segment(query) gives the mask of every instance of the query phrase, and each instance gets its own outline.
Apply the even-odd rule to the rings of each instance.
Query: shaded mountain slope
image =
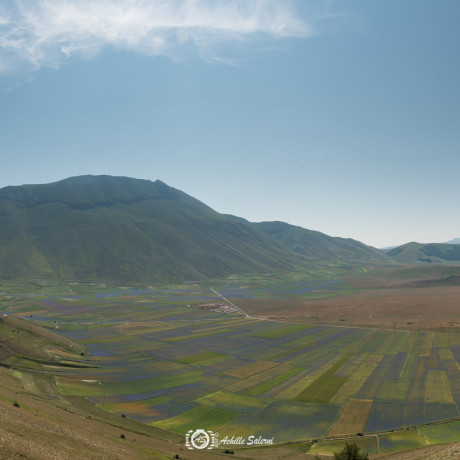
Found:
[[[427,244],[412,242],[392,249],[386,252],[389,257],[398,262],[405,263],[443,263],[456,264],[460,263],[460,245],[454,244],[435,243]]]
[[[239,273],[292,270],[299,262],[296,255],[245,223],[238,222],[221,215],[197,200],[159,181],[153,182],[122,177],[100,176],[80,176],[50,184],[9,187],[0,190],[0,277],[6,279],[30,277],[50,277],[84,279],[158,281],[180,280],[222,276],[237,272]]]
[[[307,258],[324,259],[383,260],[387,259],[383,252],[375,248],[366,245],[356,240],[329,236],[323,233],[288,224],[283,222],[276,221],[274,222],[264,222],[252,224],[254,227],[295,252]]]

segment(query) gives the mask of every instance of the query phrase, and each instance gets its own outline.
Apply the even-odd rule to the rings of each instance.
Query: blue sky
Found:
[[[0,186],[50,182],[81,174],[109,174],[161,180],[205,202],[219,212],[235,214],[253,221],[281,220],[336,236],[350,237],[378,247],[413,242],[445,241],[460,236],[460,215],[458,211],[460,151],[460,27],[460,3],[456,0],[350,0],[344,1],[232,0],[117,0],[102,2],[83,0],[0,0]]]

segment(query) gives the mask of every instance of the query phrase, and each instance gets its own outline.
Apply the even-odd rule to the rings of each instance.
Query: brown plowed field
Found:
[[[387,329],[400,329],[454,331],[460,330],[460,286],[435,287],[393,287],[368,290],[348,295],[311,300],[294,299],[290,300],[276,299],[237,299],[236,304],[252,316],[260,316],[291,321],[302,321],[314,324],[330,324],[346,326],[376,327]]]

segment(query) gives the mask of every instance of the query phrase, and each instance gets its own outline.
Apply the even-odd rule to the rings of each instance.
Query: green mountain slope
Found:
[[[274,221],[276,222],[265,222],[253,224],[254,227],[295,252],[307,258],[324,259],[373,260],[386,260],[387,258],[380,250],[366,245],[358,241],[351,239],[332,237],[320,232],[309,230],[282,222]]]
[[[435,243],[429,244],[424,244],[413,242],[394,248],[385,253],[392,259],[398,262],[405,263],[444,263],[455,264],[460,263],[460,245],[456,244]]]
[[[84,279],[156,281],[181,280],[223,276],[232,273],[263,272],[293,270],[299,263],[297,256],[248,224],[237,222],[219,214],[197,200],[159,181],[153,182],[122,177],[100,176],[80,176],[50,184],[7,187],[0,190],[0,277],[4,279],[39,277],[50,277]]]

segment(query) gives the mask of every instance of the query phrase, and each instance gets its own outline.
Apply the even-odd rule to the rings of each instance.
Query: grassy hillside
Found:
[[[100,176],[80,176],[45,185],[29,185],[0,189],[0,278],[6,279],[40,277],[116,280],[162,281],[196,279],[223,276],[233,273],[280,271],[292,270],[299,262],[296,255],[245,223],[237,222],[219,214],[197,200],[159,181],[153,182],[122,177]]]
[[[456,264],[460,263],[460,246],[455,244],[446,244],[440,243],[424,244],[413,242],[394,248],[386,252],[389,257],[398,262],[407,263],[417,263]]]
[[[367,260],[385,260],[386,256],[379,250],[352,239],[332,237],[320,232],[305,229],[301,227],[290,225],[286,223],[277,221],[275,222],[265,222],[253,224],[254,227],[295,252],[305,257],[321,259],[344,259]]]

